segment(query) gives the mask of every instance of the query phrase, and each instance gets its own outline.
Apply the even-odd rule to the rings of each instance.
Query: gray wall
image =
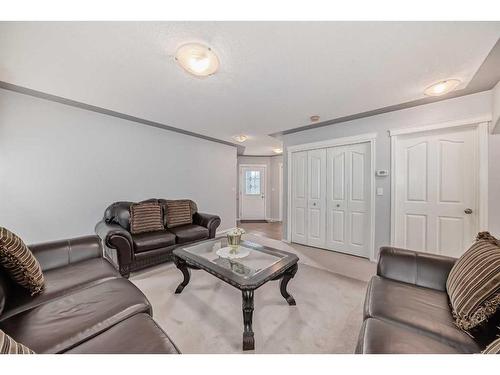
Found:
[[[492,115],[492,93],[489,91],[471,95],[370,117],[318,128],[291,134],[284,136],[284,147],[286,156],[286,148],[290,146],[368,133],[377,132],[376,149],[376,169],[385,169],[390,170],[390,138],[387,130],[405,128],[458,120],[464,120],[482,116]],[[500,135],[490,135],[489,144],[489,228],[491,232],[500,235],[500,163]],[[384,196],[376,196],[376,213],[375,244],[376,248],[390,243],[390,177],[381,178],[376,177],[376,187],[382,187],[384,191]],[[284,159],[284,239],[287,235],[286,219],[287,205],[287,157]]]
[[[236,192],[236,148],[148,126],[0,89],[0,225],[13,230],[29,243],[58,239],[93,233],[96,222],[101,219],[105,207],[114,201],[123,200],[137,201],[152,197],[175,198],[191,198],[198,203],[200,211],[219,214],[223,220],[220,229],[227,229],[235,226],[235,200],[230,198]]]
[[[239,164],[255,164],[266,165],[267,169],[267,178],[266,187],[267,195],[266,218],[272,220],[277,220],[279,217],[279,163],[283,163],[283,158],[280,154],[279,156],[238,156],[237,161],[238,165],[237,180],[237,193],[239,190],[239,181],[240,183],[239,168]],[[239,217],[239,194],[236,194],[237,208],[237,217]]]

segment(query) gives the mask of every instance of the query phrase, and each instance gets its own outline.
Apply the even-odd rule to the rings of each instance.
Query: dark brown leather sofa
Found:
[[[135,202],[115,202],[106,209],[102,220],[95,227],[96,234],[102,239],[105,249],[106,257],[114,263],[124,277],[129,277],[130,272],[135,271],[171,260],[173,250],[180,245],[185,246],[200,241],[215,237],[216,231],[221,222],[220,217],[216,215],[206,214],[197,212],[193,213],[192,224],[166,229],[165,209],[163,209],[165,229],[161,231],[136,234],[130,233],[130,206]],[[163,208],[167,200],[161,199],[149,199],[141,202],[158,202]]]
[[[448,275],[456,260],[452,258],[389,247],[383,247],[380,252],[376,276],[372,278],[368,286],[364,308],[364,319],[355,353],[379,354],[410,354],[479,353],[484,346],[460,329],[454,323],[446,290],[446,282]]]
[[[109,262],[102,257],[101,241],[96,235],[29,246],[41,265],[44,274],[46,286],[41,294],[33,297],[24,289],[14,284],[0,267],[0,329],[16,340],[39,353],[179,353],[178,349],[151,317],[152,311],[151,305],[142,292],[129,281],[121,276]]]

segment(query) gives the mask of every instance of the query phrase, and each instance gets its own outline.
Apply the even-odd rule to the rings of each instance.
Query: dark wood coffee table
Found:
[[[174,249],[173,258],[178,269],[182,272],[184,278],[174,293],[179,294],[188,284],[190,280],[190,269],[198,269],[203,270],[242,291],[243,329],[243,350],[251,350],[255,349],[254,333],[252,329],[252,322],[254,306],[254,291],[268,281],[281,279],[280,284],[280,292],[289,305],[297,305],[294,299],[287,291],[287,285],[297,272],[299,259],[296,255],[254,243],[243,241],[240,246],[250,250],[250,254],[245,258],[230,260],[220,257],[215,253],[219,248],[228,246],[226,237],[201,242],[189,247]]]

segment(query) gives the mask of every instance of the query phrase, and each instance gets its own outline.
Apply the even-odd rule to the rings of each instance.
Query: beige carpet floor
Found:
[[[279,292],[279,281],[271,281],[256,290],[253,329],[255,333],[255,350],[245,353],[353,353],[362,320],[362,308],[367,282],[351,278],[306,264],[299,263],[299,269],[294,279],[289,282],[288,289],[297,302],[297,306],[289,306]],[[241,307],[241,292],[204,271],[193,269],[190,283],[181,294],[175,296],[174,291],[182,280],[182,276],[172,263],[167,263],[132,275],[131,281],[143,291],[152,303],[154,318],[167,333],[183,353],[241,353],[243,322]]]

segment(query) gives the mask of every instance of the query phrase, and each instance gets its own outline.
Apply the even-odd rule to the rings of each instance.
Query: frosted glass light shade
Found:
[[[208,47],[204,45],[196,43],[189,43],[191,44],[186,44],[179,47],[176,53],[175,58],[181,67],[188,72],[196,76],[203,77],[211,75],[215,73],[219,66],[219,61],[217,55]]]
[[[455,89],[460,83],[461,82],[457,79],[448,79],[450,80],[446,80],[438,82],[432,85],[425,89],[424,93],[428,96],[438,96],[443,95]]]

